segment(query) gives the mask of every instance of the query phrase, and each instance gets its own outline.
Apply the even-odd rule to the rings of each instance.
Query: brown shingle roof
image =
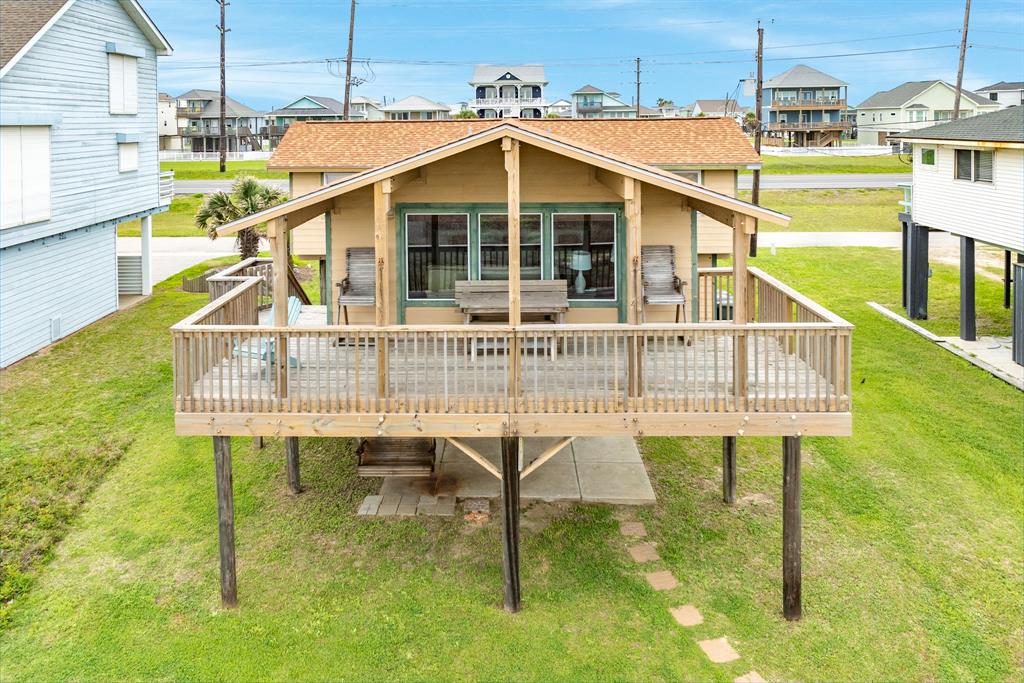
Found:
[[[69,0],[4,0],[0,5],[0,67],[5,66],[43,27]]]
[[[609,153],[639,163],[656,166],[688,166],[741,165],[758,163],[759,159],[746,137],[732,118],[707,118],[694,119],[615,120],[611,119],[520,119],[516,124],[565,139],[597,151]],[[446,121],[300,122],[292,124],[268,164],[269,168],[281,170],[312,169],[361,169],[376,168],[508,122],[501,120],[453,120]]]

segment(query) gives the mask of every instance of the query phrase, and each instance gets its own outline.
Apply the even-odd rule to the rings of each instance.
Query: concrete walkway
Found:
[[[566,501],[628,505],[652,505],[655,501],[654,493],[635,441],[628,437],[587,437],[577,439],[521,481],[520,495],[523,500]],[[499,480],[451,444],[438,442],[439,461],[434,476],[428,478],[386,477],[379,494],[383,497],[452,496],[458,499],[475,498],[498,498],[500,494]],[[477,438],[464,441],[500,469],[500,444],[498,439]],[[557,440],[546,438],[526,438],[524,467]]]

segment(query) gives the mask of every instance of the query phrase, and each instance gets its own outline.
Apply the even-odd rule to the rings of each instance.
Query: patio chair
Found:
[[[253,358],[271,366],[275,361],[275,341],[271,339],[260,339],[258,347],[254,346],[251,341],[245,344],[236,341],[234,350],[235,356],[240,358],[244,357]],[[292,327],[298,320],[302,305],[301,299],[294,296],[289,296],[287,302],[288,315],[287,326]],[[289,355],[288,362],[290,367],[297,368],[299,363],[295,357]],[[274,321],[274,307],[272,306],[269,313],[270,320]]]
[[[680,322],[680,315],[686,322],[686,313],[685,308],[686,300],[684,288],[687,283],[676,276],[675,269],[674,249],[672,245],[641,245],[641,263],[644,310],[646,314],[646,305],[676,305],[675,323]]]
[[[336,284],[339,289],[339,294],[337,299],[338,313],[339,319],[343,313],[345,325],[349,325],[348,306],[375,306],[376,281],[375,276],[375,248],[353,247],[346,250],[346,261],[347,269],[345,278]]]

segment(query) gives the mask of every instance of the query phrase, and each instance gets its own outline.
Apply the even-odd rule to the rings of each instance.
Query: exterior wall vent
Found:
[[[58,315],[58,317],[52,317],[50,320],[50,328],[51,342],[57,342],[61,337],[61,319]]]

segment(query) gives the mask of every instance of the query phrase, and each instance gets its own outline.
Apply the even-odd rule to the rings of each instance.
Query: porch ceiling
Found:
[[[372,184],[424,166],[475,147],[495,142],[507,137],[586,163],[597,168],[657,186],[685,197],[694,209],[730,226],[749,229],[750,219],[757,219],[784,226],[790,222],[788,216],[709,189],[668,172],[587,147],[579,143],[523,126],[512,120],[433,149],[427,150],[390,164],[358,174],[292,199],[282,204],[226,224],[217,231],[218,235],[226,235],[270,220],[283,219],[285,230],[299,226],[314,216],[329,211],[335,198]]]

